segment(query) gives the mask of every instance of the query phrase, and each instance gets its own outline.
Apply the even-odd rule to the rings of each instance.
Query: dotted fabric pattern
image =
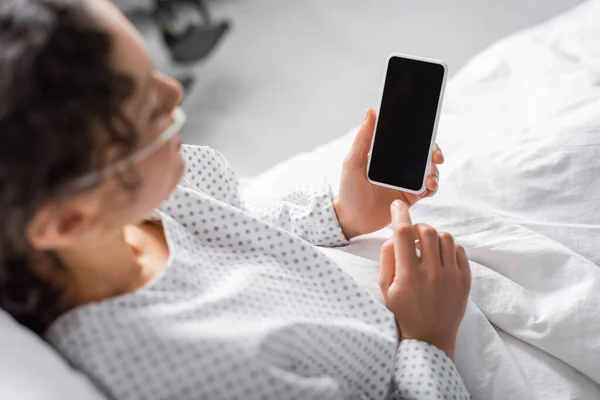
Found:
[[[418,386],[431,387],[431,393],[452,397],[466,392],[452,362],[432,346],[419,342],[398,346],[394,318],[387,308],[362,289],[315,246],[338,246],[346,243],[332,206],[330,188],[324,183],[292,193],[282,199],[266,202],[241,201],[237,178],[222,156],[209,148],[184,146],[183,151],[188,167],[183,180],[159,211],[170,251],[170,258],[164,272],[140,289],[124,295],[79,307],[60,317],[47,331],[46,338],[77,368],[85,372],[110,395],[119,400],[256,399],[436,399],[412,390]],[[408,377],[405,367],[418,364],[423,374]],[[425,368],[433,369],[432,374],[424,374]]]
[[[431,344],[413,340],[404,340],[399,344],[398,359],[395,366],[394,374],[395,378],[392,399],[405,400],[431,400],[435,399],[454,400],[469,400],[470,396],[453,363],[444,352]]]

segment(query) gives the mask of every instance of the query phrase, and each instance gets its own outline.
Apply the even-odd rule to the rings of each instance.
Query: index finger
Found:
[[[394,249],[396,264],[396,275],[406,268],[412,268],[417,262],[416,249],[415,244],[416,236],[407,206],[404,202],[397,200],[391,204],[392,223],[391,226],[393,231]]]

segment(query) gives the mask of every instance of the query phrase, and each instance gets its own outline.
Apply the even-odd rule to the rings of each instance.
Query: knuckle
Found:
[[[446,232],[443,232],[439,233],[439,239],[445,242],[452,243],[454,242],[454,238],[453,237],[450,233]]]
[[[401,288],[404,285],[409,285],[409,287],[412,282],[413,283],[419,279],[419,275],[417,271],[416,273],[412,268],[410,268],[403,271],[401,275],[395,275],[394,280]]]
[[[394,252],[394,245],[393,241],[387,240],[389,241],[384,242],[382,246],[381,247],[381,254],[390,254]]]
[[[425,276],[425,280],[427,284],[432,285],[439,285],[443,280],[442,274],[437,271],[429,273]]]
[[[413,228],[412,226],[405,224],[401,224],[403,225],[394,225],[393,228],[395,232],[402,235],[406,235],[412,232]]]
[[[430,237],[437,236],[437,232],[436,229],[429,225],[424,224],[420,224],[418,229],[419,229],[420,234],[426,237]]]
[[[467,294],[470,292],[472,282],[470,274],[463,274],[463,276],[461,277],[462,282],[461,282],[464,289]]]
[[[346,156],[343,161],[343,168],[346,169],[353,167],[354,163],[354,158],[353,160],[352,154],[350,154]]]
[[[382,244],[381,248],[384,250],[388,250],[393,249],[394,246],[393,239],[388,239]]]

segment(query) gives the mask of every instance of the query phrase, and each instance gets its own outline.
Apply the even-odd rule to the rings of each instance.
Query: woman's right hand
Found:
[[[471,283],[471,271],[465,250],[460,246],[455,245],[453,237],[447,233],[439,233],[432,227],[424,224],[412,225],[407,206],[399,200],[391,204],[393,237],[382,246],[379,284],[387,307],[393,312],[400,330],[400,340],[414,339],[430,343],[442,350],[453,359],[458,329],[465,312]],[[417,255],[415,240],[419,241],[420,256]]]

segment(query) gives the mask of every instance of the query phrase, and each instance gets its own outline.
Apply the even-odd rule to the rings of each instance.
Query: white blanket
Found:
[[[456,363],[475,399],[600,399],[600,250],[596,247],[600,242],[600,0],[594,0],[548,23],[505,39],[472,60],[450,84],[447,93],[438,138],[448,161],[441,171],[441,189],[435,199],[425,201],[413,209],[414,221],[430,223],[440,230],[451,232],[468,251],[473,271],[473,286],[470,303],[460,331]],[[338,183],[342,160],[351,144],[352,133],[310,153],[300,155],[257,178],[247,189],[255,194],[276,193],[325,174],[335,187]],[[384,230],[365,238],[360,238],[343,251],[325,250],[366,286],[376,291],[376,274],[379,246],[390,233]]]

